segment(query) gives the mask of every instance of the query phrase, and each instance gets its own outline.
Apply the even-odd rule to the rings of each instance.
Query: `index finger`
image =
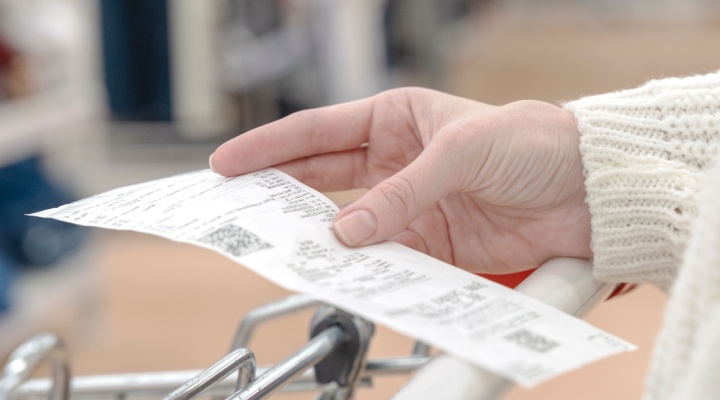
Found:
[[[222,144],[211,157],[211,167],[215,172],[225,176],[235,176],[293,160],[314,155],[358,148],[368,141],[369,133],[371,128],[375,98],[371,97],[361,100],[314,109],[301,111],[279,120],[244,133]]]

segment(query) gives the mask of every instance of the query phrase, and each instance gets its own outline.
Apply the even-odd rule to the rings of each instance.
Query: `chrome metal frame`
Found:
[[[5,366],[0,382],[0,400],[11,399],[20,389],[21,384],[29,378],[42,362],[47,360],[51,363],[53,376],[52,383],[48,388],[49,398],[53,400],[63,400],[69,397],[70,378],[71,374],[68,354],[64,343],[55,335],[46,333],[37,335],[20,345],[10,356]]]
[[[348,388],[318,384],[311,369],[345,343],[349,334],[335,324],[321,331],[301,349],[273,367],[256,367],[254,355],[247,347],[254,331],[261,323],[318,305],[317,301],[306,295],[295,295],[260,307],[250,312],[238,327],[230,353],[205,371],[180,371],[77,377],[71,380],[67,352],[61,340],[52,334],[43,334],[32,338],[20,346],[9,358],[0,381],[0,400],[20,400],[42,398],[65,400],[72,396],[72,400],[107,398],[125,399],[132,396],[161,397],[171,400],[187,400],[203,395],[226,398],[230,400],[255,400],[264,399],[279,391],[320,391],[318,399],[337,400],[351,398],[353,387],[368,387],[375,376],[417,372],[407,385],[396,394],[395,399],[457,398],[462,399],[501,399],[512,385],[509,381],[448,355],[428,356],[430,347],[418,341],[409,356],[372,360],[351,360],[361,366],[357,376]],[[593,281],[590,263],[581,260],[564,259],[549,261],[524,281],[516,290],[572,314],[580,316],[607,297],[614,286]],[[53,378],[26,380],[43,360],[52,361]],[[238,378],[232,376],[235,371],[239,371]],[[370,340],[369,334],[363,340]]]

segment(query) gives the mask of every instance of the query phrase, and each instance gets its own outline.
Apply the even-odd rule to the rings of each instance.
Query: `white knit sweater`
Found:
[[[707,75],[651,81],[639,88],[584,98],[564,105],[575,114],[581,136],[580,148],[586,175],[587,200],[592,217],[592,243],[595,275],[598,279],[615,282],[653,283],[666,290],[672,288],[661,333],[657,342],[646,388],[645,399],[720,399],[720,160],[716,162],[720,148],[720,71]]]

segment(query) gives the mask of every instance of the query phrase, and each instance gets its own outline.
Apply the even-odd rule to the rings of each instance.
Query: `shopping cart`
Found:
[[[201,371],[176,371],[72,377],[67,349],[59,338],[52,334],[41,334],[28,340],[17,348],[9,358],[0,379],[0,400],[60,399],[126,399],[135,397],[186,400],[202,396],[214,399],[249,400],[265,399],[280,391],[317,391],[316,399],[331,400],[350,399],[355,391],[370,387],[375,376],[397,374],[415,374],[396,395],[395,399],[476,399],[489,400],[502,398],[513,385],[510,381],[449,355],[430,355],[430,346],[417,342],[407,356],[367,360],[367,352],[375,330],[372,323],[328,305],[320,303],[307,295],[294,295],[255,309],[245,316],[237,330],[229,353],[208,369]],[[616,286],[592,280],[590,262],[574,259],[555,259],[546,263],[521,283],[516,290],[573,315],[582,316],[595,305],[607,298]],[[310,323],[310,338],[306,345],[284,360],[271,367],[258,367],[253,353],[248,347],[254,331],[261,323],[313,307],[317,308]],[[45,361],[51,364],[52,378],[29,379],[35,369]]]

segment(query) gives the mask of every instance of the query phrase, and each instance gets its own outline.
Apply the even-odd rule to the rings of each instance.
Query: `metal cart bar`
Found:
[[[65,351],[61,341],[53,335],[40,335],[21,345],[11,357],[0,382],[0,399],[24,400],[50,397],[57,400],[67,399],[70,392],[73,400],[107,398],[124,399],[132,396],[161,397],[171,392],[169,400],[188,400],[203,393],[233,400],[262,400],[278,391],[321,391],[320,399],[329,400],[348,399],[352,394],[352,388],[370,386],[372,376],[419,372],[394,398],[402,399],[447,398],[499,399],[512,386],[509,381],[446,354],[428,358],[429,347],[417,342],[411,356],[366,361],[363,366],[366,354],[362,349],[370,340],[373,330],[370,323],[344,312],[321,307],[316,312],[311,331],[312,339],[300,350],[272,368],[258,368],[254,381],[251,373],[255,370],[254,356],[248,348],[234,349],[225,357],[207,370],[78,377],[68,386],[70,375]],[[581,315],[606,297],[614,286],[597,282],[592,279],[590,263],[582,260],[558,259],[545,264],[523,282],[516,290],[572,314]],[[265,321],[316,305],[317,301],[305,295],[297,295],[263,306],[250,313],[239,327],[232,346],[247,345],[256,326]],[[53,362],[53,378],[25,381],[39,363],[47,358]],[[241,371],[240,390],[235,389],[233,372],[237,369]]]
[[[241,387],[244,387],[254,379],[256,366],[254,354],[247,349],[237,349],[229,354],[209,368],[203,371],[190,380],[181,387],[166,397],[165,400],[188,400],[196,397],[208,390],[211,386],[227,377],[235,370],[239,370],[239,378]]]
[[[52,363],[53,383],[50,392],[50,399],[60,400],[68,398],[71,371],[65,345],[57,336],[50,334],[39,334],[18,347],[10,356],[0,379],[0,399],[10,399],[17,391],[20,384],[24,382],[45,359]]]
[[[237,329],[231,348],[231,350],[248,347],[253,332],[256,327],[264,322],[306,309],[321,303],[308,295],[302,294],[290,296],[274,302],[263,305],[250,311],[243,319]]]
[[[230,397],[228,400],[258,400],[266,398],[280,389],[295,377],[301,374],[307,369],[318,363],[340,345],[345,339],[345,335],[341,328],[335,326],[325,330],[321,333],[310,340],[306,346],[277,365],[255,380],[244,389]]]
[[[126,398],[136,396],[161,397],[184,384],[203,371],[197,370],[186,371],[133,373],[107,375],[79,376],[72,379],[71,386],[72,400],[91,399],[116,396],[122,393]],[[426,364],[431,358],[418,356],[403,357],[369,360],[359,386],[364,387],[372,377],[411,373]],[[15,392],[15,399],[23,400],[47,397],[53,381],[47,378],[31,379],[20,385]],[[316,383],[313,371],[307,370],[282,389],[283,392],[319,390],[322,385]],[[235,377],[228,377],[218,382],[207,391],[224,397],[232,395],[235,391]],[[260,376],[265,374],[270,368],[261,366],[257,368],[256,375]]]

